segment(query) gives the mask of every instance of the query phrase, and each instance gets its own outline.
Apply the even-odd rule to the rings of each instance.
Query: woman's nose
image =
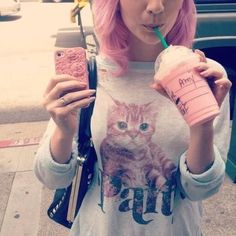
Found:
[[[164,11],[164,9],[163,0],[148,0],[147,6],[146,9],[148,13],[148,14],[152,14],[153,15],[158,14]]]

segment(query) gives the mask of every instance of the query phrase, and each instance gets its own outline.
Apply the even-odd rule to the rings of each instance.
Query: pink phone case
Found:
[[[67,48],[56,50],[55,55],[55,66],[56,74],[67,74],[73,76],[78,79],[78,80],[87,84],[88,86],[88,75],[87,64],[86,53],[85,49],[80,47],[75,47],[77,48]]]

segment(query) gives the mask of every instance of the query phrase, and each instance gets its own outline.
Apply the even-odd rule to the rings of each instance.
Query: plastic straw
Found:
[[[162,44],[165,49],[168,48],[168,44],[167,44],[165,39],[164,38],[162,34],[157,27],[153,29],[156,35],[160,40]]]

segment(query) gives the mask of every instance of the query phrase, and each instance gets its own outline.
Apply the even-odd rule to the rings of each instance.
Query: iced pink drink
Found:
[[[217,102],[207,82],[194,68],[194,67],[200,60],[199,56],[195,54],[192,50],[182,46],[170,46],[162,52],[158,57],[155,63],[155,81],[159,82],[164,88],[171,99],[176,105],[178,109],[183,116],[188,125],[191,126],[203,123],[215,117],[219,114],[219,107]]]

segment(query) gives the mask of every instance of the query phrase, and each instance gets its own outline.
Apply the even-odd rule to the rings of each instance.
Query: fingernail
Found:
[[[92,102],[97,98],[94,96],[89,98],[90,102]]]
[[[89,90],[88,97],[90,97],[95,94],[96,90]]]
[[[80,86],[85,87],[87,86],[87,84],[83,82],[80,82]]]
[[[95,101],[96,97],[89,97],[88,100],[89,98],[88,104],[82,107],[84,108],[88,108],[93,101]]]
[[[199,73],[201,74],[199,75],[206,76],[207,75],[205,71],[203,71]]]

